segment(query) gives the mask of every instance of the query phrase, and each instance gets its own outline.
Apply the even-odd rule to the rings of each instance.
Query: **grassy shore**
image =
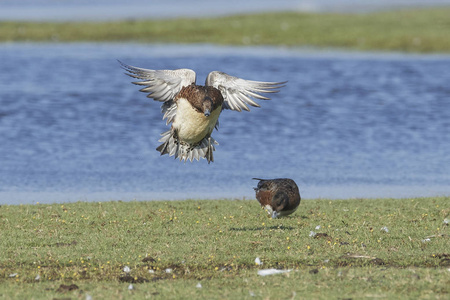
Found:
[[[135,20],[115,22],[61,23],[0,22],[0,42],[23,41],[46,42],[50,41],[69,42],[85,41],[92,42],[127,42],[131,41],[157,43],[205,43],[239,45],[271,45],[329,47],[346,49],[421,52],[450,52],[450,8],[392,11],[366,14],[320,14],[287,12],[194,19],[152,20]]]
[[[303,200],[298,211],[289,217],[271,220],[254,200],[225,200],[80,203],[44,205],[4,205],[0,207],[0,298],[41,299],[63,298],[94,299],[148,298],[221,299],[287,299],[295,297],[310,299],[362,298],[417,299],[448,299],[450,294],[449,207],[450,197],[438,198],[331,200]],[[292,270],[286,273],[262,277],[257,271],[268,268]],[[258,256],[263,265],[254,263]]]

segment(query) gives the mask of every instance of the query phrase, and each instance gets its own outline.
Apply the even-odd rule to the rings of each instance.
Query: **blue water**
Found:
[[[274,48],[238,48],[201,45],[79,44],[1,44],[0,49],[0,199],[0,204],[84,201],[176,199],[221,197],[254,198],[253,188],[257,183],[250,178],[290,177],[297,181],[303,198],[393,197],[450,195],[450,56],[426,55],[380,54]],[[160,104],[145,97],[122,71],[116,58],[128,64],[157,69],[192,68],[197,72],[198,83],[202,83],[210,71],[219,70],[248,79],[267,81],[290,81],[271,101],[261,101],[261,108],[254,108],[249,112],[224,111],[220,118],[220,128],[212,136],[221,144],[216,147],[214,163],[208,165],[206,161],[182,163],[157,152],[159,134],[167,129],[160,113]]]

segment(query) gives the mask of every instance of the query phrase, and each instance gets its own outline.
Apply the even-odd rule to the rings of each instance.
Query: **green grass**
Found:
[[[437,9],[409,10],[382,12],[366,14],[320,14],[287,12],[194,19],[151,20],[122,21],[118,22],[60,23],[0,22],[0,42],[21,41],[50,41],[69,42],[82,41],[95,42],[99,41],[118,42],[181,43],[203,43],[239,45],[271,45],[329,47],[348,49],[418,52],[450,52],[450,8],[441,8]]]
[[[271,220],[255,200],[227,200],[78,203],[43,205],[4,205],[0,207],[0,298],[40,299],[65,298],[86,298],[88,294],[94,299],[148,298],[263,299],[289,299],[293,297],[311,299],[364,298],[415,299],[448,299],[450,291],[450,277],[449,226],[445,224],[450,212],[450,197],[434,198],[396,199],[320,200],[303,200],[298,211],[289,217]],[[290,273],[261,277],[256,271],[263,268],[292,269]],[[75,284],[77,289],[69,291],[60,286]],[[126,265],[132,270],[127,277],[123,270]],[[260,257],[263,265],[255,265],[255,257]],[[317,232],[315,237],[310,236],[311,231]],[[195,287],[200,282],[203,288]],[[127,289],[131,283],[134,289]]]

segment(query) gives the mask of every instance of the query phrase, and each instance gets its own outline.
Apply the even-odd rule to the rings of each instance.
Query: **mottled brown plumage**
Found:
[[[219,90],[213,87],[209,86],[203,86],[192,84],[182,88],[175,98],[175,103],[181,98],[187,99],[196,110],[200,113],[205,114],[205,109],[209,109],[209,113],[222,106],[224,100],[222,95]]]
[[[256,192],[256,197],[262,207],[266,209],[273,219],[279,216],[285,216],[291,214],[298,208],[301,199],[298,187],[292,179],[285,178],[271,179],[266,179],[252,178],[256,180],[260,180],[256,188],[254,188]]]

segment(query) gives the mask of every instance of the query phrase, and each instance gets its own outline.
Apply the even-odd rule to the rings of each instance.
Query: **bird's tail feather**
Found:
[[[175,158],[185,162],[188,160],[192,162],[195,158],[197,161],[201,158],[205,158],[209,163],[214,161],[213,156],[213,151],[215,151],[215,146],[213,145],[218,145],[218,142],[211,137],[206,137],[196,145],[192,146],[179,141],[176,136],[176,134],[171,130],[169,130],[163,133],[162,132],[159,142],[163,143],[155,149],[163,155],[167,154],[170,156],[175,156]]]

